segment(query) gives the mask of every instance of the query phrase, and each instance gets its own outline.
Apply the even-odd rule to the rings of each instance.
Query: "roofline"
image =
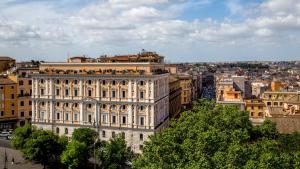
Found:
[[[67,66],[95,66],[93,65],[98,66],[96,65],[103,66],[107,66],[105,65],[113,66],[113,65],[117,66],[121,66],[126,65],[126,66],[139,65],[166,65],[161,63],[145,62],[132,62],[116,63],[103,63],[99,62],[93,63],[76,63],[60,62],[48,62],[46,63],[41,63],[40,66],[50,66],[54,65],[55,67],[55,65],[60,66],[58,65]]]

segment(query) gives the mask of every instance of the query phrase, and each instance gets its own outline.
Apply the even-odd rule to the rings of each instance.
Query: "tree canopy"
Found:
[[[131,161],[132,157],[133,157],[133,153],[130,147],[127,147],[125,139],[120,135],[118,135],[118,136],[109,140],[109,142],[105,142],[101,143],[104,144],[98,148],[97,151],[97,158],[100,163],[100,167],[104,169],[118,169],[122,168],[127,165],[127,162]]]
[[[88,152],[88,148],[86,144],[82,142],[80,142],[76,140],[72,140],[67,146],[65,151],[62,153],[61,158],[61,162],[67,166],[68,166],[69,169],[84,168],[84,167],[87,163],[89,157]]]
[[[276,125],[272,122],[267,120],[260,126],[252,126],[247,112],[238,110],[237,107],[218,105],[214,102],[209,102],[205,100],[200,100],[194,104],[192,110],[182,113],[181,117],[177,120],[173,120],[170,124],[170,128],[165,129],[165,130],[150,137],[150,141],[146,142],[141,156],[134,160],[133,164],[133,168],[151,169],[149,168],[162,169],[185,168],[230,168],[234,169],[243,168],[250,169],[259,168],[263,169],[290,168],[300,168],[300,135],[296,133],[292,134],[279,134],[276,129]]]

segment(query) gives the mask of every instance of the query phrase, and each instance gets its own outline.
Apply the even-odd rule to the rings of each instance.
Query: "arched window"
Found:
[[[65,134],[68,134],[68,128],[65,128]]]

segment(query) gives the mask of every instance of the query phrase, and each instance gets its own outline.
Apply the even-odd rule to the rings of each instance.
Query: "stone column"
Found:
[[[50,98],[53,98],[54,94],[53,93],[53,79],[50,79],[50,87],[49,85],[50,94],[49,92]]]
[[[155,85],[154,80],[150,81],[152,82],[151,89],[152,93],[151,91],[151,96],[152,102],[156,101],[154,100],[155,96]]]
[[[84,121],[84,107],[83,103],[79,103],[80,111],[80,117],[79,121],[82,125]]]
[[[35,84],[36,88],[35,93],[36,96],[34,97],[38,97],[39,90],[38,79],[35,79]]]
[[[52,122],[53,120],[54,109],[54,105],[52,101],[50,101],[50,108],[49,106],[50,114],[49,121]]]
[[[36,110],[35,102],[37,101],[33,100],[32,101],[32,121],[35,122]],[[33,86],[34,86],[34,85],[33,84]]]
[[[98,125],[99,121],[99,105],[97,102],[95,105],[94,118],[96,124],[95,125],[98,130],[99,123]]]
[[[155,123],[154,125],[155,121],[155,116],[154,109],[154,105],[151,105],[151,113],[150,111],[151,115],[151,122],[150,127],[153,127],[154,130],[155,127]]]
[[[35,119],[38,120],[39,118],[39,105],[37,104],[39,104],[37,100],[35,105],[36,107],[36,114]]]
[[[133,100],[134,98],[136,102],[138,97],[137,96],[138,91],[137,90],[137,81],[135,79],[134,84],[134,95]]]
[[[137,107],[139,106],[135,105],[134,106],[134,127],[137,127],[138,126],[138,122],[137,111]]]
[[[82,79],[80,79],[79,86],[79,96],[82,97],[83,97],[83,84]]]
[[[149,104],[148,106],[147,104],[146,108],[145,112],[146,110],[145,124],[146,128],[150,127],[149,126]]]
[[[99,101],[100,99],[100,83],[99,79],[97,79],[96,88],[96,96]]]
[[[128,105],[128,124],[131,129],[132,127],[132,105],[130,105],[132,104]]]
[[[129,80],[128,85],[128,94],[127,99],[128,97],[128,101],[130,101],[132,97],[132,82],[133,81]]]
[[[148,103],[150,99],[149,98],[149,80],[147,80],[146,83],[146,95],[145,99],[146,99]]]
[[[48,99],[49,95],[49,94],[48,91],[49,93],[48,86],[49,86],[48,83],[48,79],[45,79],[45,95]]]
[[[49,104],[47,100],[45,106],[46,108],[46,112],[44,116],[45,118],[45,122],[47,122],[48,124],[50,116],[49,109]],[[46,86],[47,86],[47,85],[46,84]],[[46,93],[47,93],[47,92],[46,91]]]

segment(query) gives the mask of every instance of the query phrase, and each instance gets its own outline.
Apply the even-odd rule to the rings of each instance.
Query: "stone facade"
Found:
[[[169,74],[163,71],[163,65],[146,63],[62,63],[45,63],[40,65],[40,74],[33,75],[32,96],[33,101],[32,108],[32,123],[39,128],[51,130],[60,135],[66,135],[70,137],[75,128],[84,127],[94,128],[99,133],[100,139],[107,140],[113,137],[117,134],[121,134],[125,135],[127,143],[137,153],[139,153],[144,141],[151,135],[167,126],[169,117]]]

